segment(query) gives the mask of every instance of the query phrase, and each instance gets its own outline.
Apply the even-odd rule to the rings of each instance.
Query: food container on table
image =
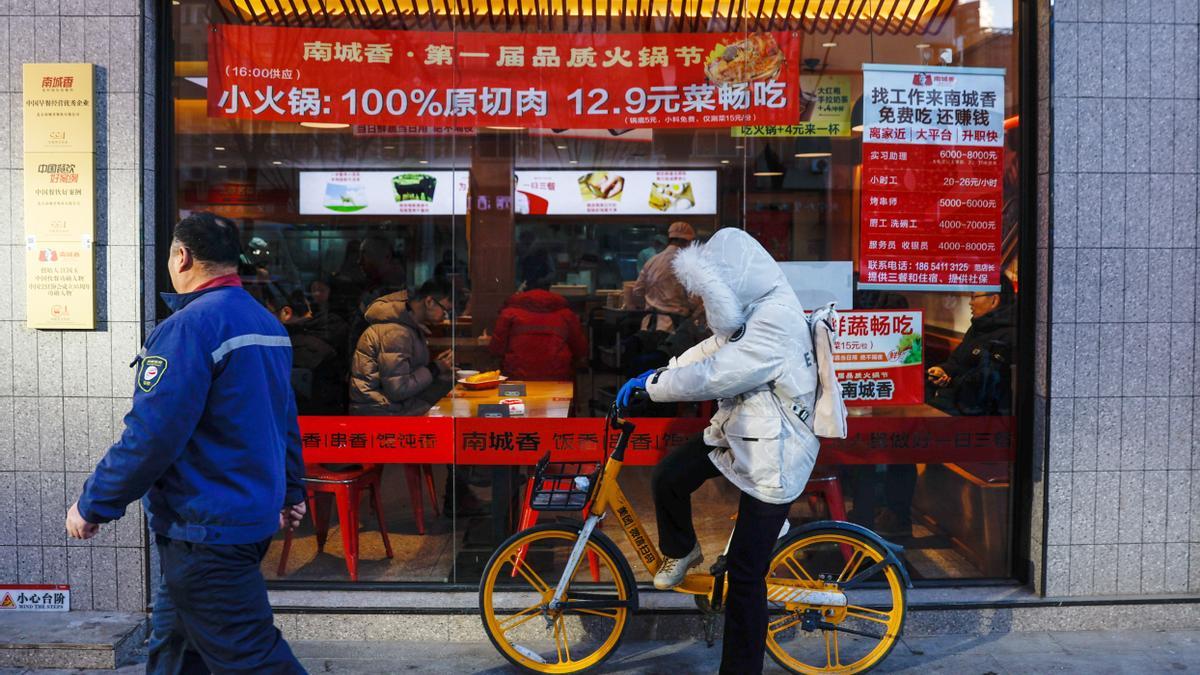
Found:
[[[510,416],[521,416],[525,414],[526,410],[523,400],[519,398],[507,398],[500,401],[500,404],[507,405],[509,408],[509,412]]]

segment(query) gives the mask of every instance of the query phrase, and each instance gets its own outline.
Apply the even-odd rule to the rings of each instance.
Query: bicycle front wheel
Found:
[[[906,609],[906,589],[900,571],[877,541],[851,531],[831,528],[798,533],[781,544],[772,560],[767,582],[772,611],[767,638],[768,651],[777,663],[794,673],[863,673],[876,666],[886,658],[898,640],[903,628]],[[804,603],[807,590],[846,596],[846,606]]]
[[[551,599],[579,536],[580,527],[563,524],[545,524],[517,533],[503,543],[488,562],[481,581],[479,601],[484,628],[494,646],[511,663],[525,670],[542,673],[578,673],[597,666],[618,648],[635,602],[636,587],[628,564],[615,545],[601,533],[593,532],[567,588],[562,608],[551,608]]]

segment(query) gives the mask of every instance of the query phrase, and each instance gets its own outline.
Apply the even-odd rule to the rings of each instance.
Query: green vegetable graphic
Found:
[[[898,348],[903,357],[901,363],[905,365],[922,363],[922,336],[917,333],[913,333],[902,336],[898,344]]]

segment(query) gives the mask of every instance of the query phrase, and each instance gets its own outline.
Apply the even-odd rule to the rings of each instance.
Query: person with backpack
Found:
[[[814,430],[845,435],[845,410],[832,368],[832,307],[821,308],[810,322],[778,264],[753,237],[736,227],[719,230],[708,243],[679,251],[673,269],[686,290],[702,297],[714,335],[672,360],[666,368],[650,371],[628,381],[618,393],[618,405],[628,406],[636,390],[644,390],[653,402],[718,400],[718,410],[702,435],[675,449],[655,466],[652,481],[660,546],[664,559],[654,579],[655,588],[668,589],[681,584],[688,570],[704,560],[692,521],[691,496],[704,482],[721,474],[742,491],[737,522],[726,558],[728,587],[721,673],[761,673],[768,617],[765,578],[774,546],[793,501],[803,492],[820,448]]]
[[[549,290],[549,280],[544,279],[533,282],[528,290],[514,294],[506,300],[497,319],[488,349],[502,360],[501,370],[507,377],[523,380],[543,380],[574,381],[576,366],[584,361],[588,352],[588,343],[578,316],[572,311],[564,297]]]

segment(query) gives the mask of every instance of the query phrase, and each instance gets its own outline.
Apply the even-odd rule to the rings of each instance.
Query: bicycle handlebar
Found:
[[[606,418],[606,429],[610,428],[620,431],[617,442],[610,456],[618,461],[624,461],[625,450],[631,435],[636,425],[622,414],[628,411],[622,409],[614,399]],[[632,403],[637,404],[650,401],[648,393],[642,389],[635,389],[632,393]],[[607,453],[607,436],[605,442],[605,450]]]

